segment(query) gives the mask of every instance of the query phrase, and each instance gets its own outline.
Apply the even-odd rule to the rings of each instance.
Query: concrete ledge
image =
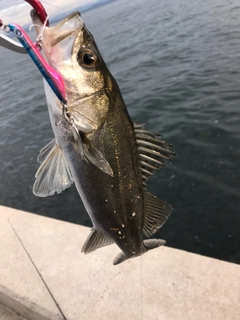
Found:
[[[81,254],[81,247],[89,232],[88,228],[59,221],[0,206],[0,303],[28,320],[43,320],[54,319],[83,320],[87,319],[102,320],[112,319],[119,320],[135,319],[154,320],[205,319],[227,320],[240,319],[240,266],[166,247],[153,250],[139,258],[129,260],[118,266],[112,266],[113,259],[119,252],[118,248],[114,245],[100,249],[88,255]],[[1,313],[0,307],[0,320],[4,319]]]
[[[26,319],[20,316],[7,308],[1,304],[0,305],[0,319],[3,320],[26,320]]]
[[[28,319],[39,320],[54,319],[62,319],[56,306],[30,259],[15,231],[10,219],[16,216],[20,223],[23,216],[23,212],[19,213],[18,211],[0,206],[0,289],[0,303],[1,303],[17,313]],[[25,228],[27,230],[27,224]]]

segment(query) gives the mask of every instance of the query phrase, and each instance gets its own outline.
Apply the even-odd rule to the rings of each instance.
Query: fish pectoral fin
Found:
[[[140,169],[142,173],[142,179],[144,184],[149,177],[153,175],[155,171],[160,169],[160,167],[165,166],[171,159],[173,155],[177,154],[169,149],[172,145],[162,140],[157,138],[157,134],[150,131],[144,129],[144,124],[134,124],[134,129],[137,145],[139,161]]]
[[[96,250],[96,249],[113,244],[115,242],[106,237],[99,231],[93,228],[91,231],[84,244],[81,251],[85,253],[86,254]]]
[[[83,142],[83,140],[81,135],[74,123],[71,127],[73,136],[75,140],[80,156],[88,162],[89,161],[90,162],[97,167],[102,171],[107,174],[113,177],[113,172],[111,167],[107,160],[106,160],[101,152],[96,148],[85,138]]]
[[[113,172],[111,167],[107,160],[106,160],[101,152],[96,148],[92,145],[86,145],[85,147],[84,154],[86,159],[105,173],[113,177]]]
[[[159,199],[151,194],[146,192],[145,195],[145,204],[144,221],[143,230],[144,234],[148,237],[155,233],[165,222],[170,215],[172,211],[173,210],[171,205],[164,201]]]
[[[41,150],[39,155],[38,160],[42,162],[35,176],[36,178],[33,188],[33,193],[37,196],[42,197],[46,197],[52,195],[56,192],[59,194],[66,189],[70,187],[73,182],[72,176],[68,165],[63,153],[58,145],[56,144],[53,145],[53,141],[51,141],[46,147]]]

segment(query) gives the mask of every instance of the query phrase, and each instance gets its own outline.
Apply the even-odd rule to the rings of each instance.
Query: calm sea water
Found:
[[[201,1],[173,0],[120,0],[82,14],[87,26],[94,36],[106,62],[119,84],[130,114],[135,122],[149,123],[148,128],[164,135],[164,139],[174,144],[174,150],[179,154],[170,164],[149,181],[149,190],[159,197],[171,203],[174,208],[172,215],[156,236],[168,240],[166,245],[233,262],[240,263],[240,72],[240,11],[239,0],[205,0]],[[0,204],[36,213],[42,215],[90,226],[91,222],[76,191],[74,186],[62,193],[48,198],[37,198],[32,193],[32,187],[38,166],[36,159],[40,149],[53,138],[48,116],[41,77],[28,56],[19,55],[0,49],[0,83],[1,87],[0,104]]]

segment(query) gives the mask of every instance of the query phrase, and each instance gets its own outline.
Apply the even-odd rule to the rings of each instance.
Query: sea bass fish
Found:
[[[172,206],[146,191],[146,181],[154,172],[171,159],[174,153],[169,148],[169,144],[157,138],[155,134],[146,130],[143,125],[133,124],[130,118],[118,86],[115,80],[108,69],[99,51],[93,37],[86,27],[79,12],[72,13],[52,28],[44,27],[35,11],[31,11],[31,16],[38,35],[42,32],[42,38],[41,43],[43,55],[48,62],[62,77],[65,85],[67,96],[67,105],[62,105],[45,81],[45,90],[51,123],[55,137],[46,147],[41,150],[38,160],[41,164],[36,174],[36,178],[33,189],[35,195],[43,197],[62,192],[74,183],[93,224],[91,231],[83,246],[82,251],[88,253],[107,245],[114,243],[123,251],[114,259],[114,265],[118,264],[127,259],[141,255],[151,249],[161,246],[166,241],[157,239],[151,239],[143,240],[143,234],[148,237],[155,233],[164,223],[172,211]]]

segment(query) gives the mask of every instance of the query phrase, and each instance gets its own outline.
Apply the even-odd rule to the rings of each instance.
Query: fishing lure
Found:
[[[66,102],[66,93],[64,83],[60,74],[53,69],[44,59],[40,52],[39,47],[35,44],[32,41],[24,30],[17,24],[8,24],[8,26],[18,39],[29,55],[52,89],[60,101],[65,104]]]
[[[24,0],[32,5],[33,9],[38,13],[39,18],[43,25],[42,27],[42,31],[39,35],[35,44],[32,41],[22,27],[17,24],[13,23],[6,25],[3,24],[2,20],[0,20],[0,29],[4,30],[6,33],[13,32],[21,44],[5,36],[0,34],[0,45],[13,51],[20,53],[27,53],[31,58],[49,85],[60,101],[62,105],[62,118],[60,122],[56,123],[56,127],[60,125],[63,119],[67,121],[71,127],[72,132],[75,139],[78,143],[81,155],[83,152],[82,145],[82,140],[78,130],[73,120],[70,116],[67,106],[66,92],[63,80],[60,74],[45,61],[43,57],[40,53],[41,47],[41,40],[43,40],[42,34],[45,27],[49,25],[48,15],[39,0]]]
[[[63,105],[66,105],[66,93],[64,83],[60,74],[53,69],[44,59],[40,52],[40,47],[38,41],[41,40],[41,36],[38,37],[36,45],[34,44],[22,27],[17,24],[12,23],[5,25],[3,23],[0,19],[0,28],[7,33],[12,32],[14,33],[20,43],[17,42],[1,34],[0,41],[0,45],[16,52],[23,53],[28,53],[31,58],[51,88]],[[34,10],[36,10],[42,23],[44,24],[43,28],[49,25],[48,15],[39,0],[25,0],[33,6]]]

